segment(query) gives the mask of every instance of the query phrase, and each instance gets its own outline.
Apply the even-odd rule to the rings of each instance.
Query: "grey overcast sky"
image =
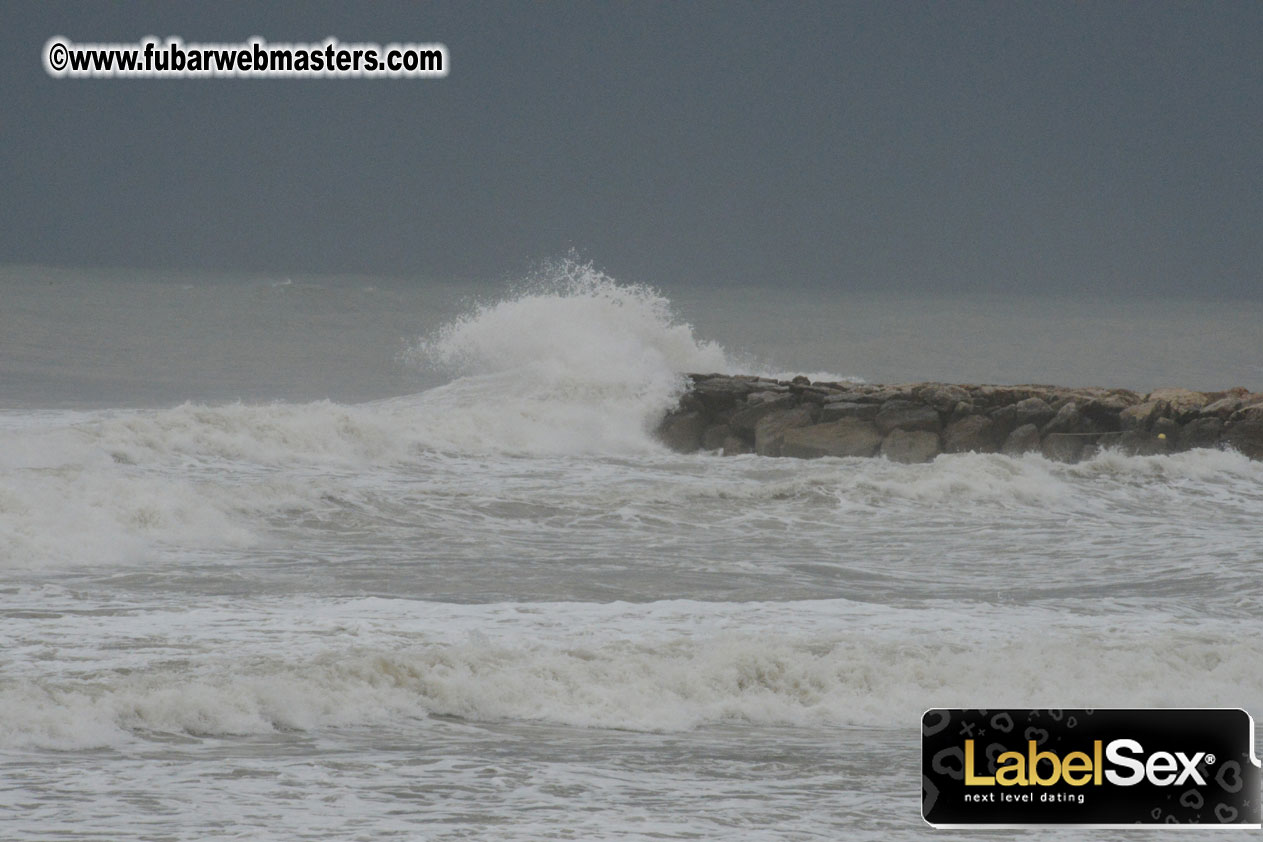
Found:
[[[796,284],[829,290],[902,289],[953,291],[1094,290],[1109,294],[1263,295],[1263,2],[895,2],[852,3],[442,2],[343,4],[7,2],[0,31],[1,262],[244,272],[316,272],[497,279],[573,249],[621,279],[661,284]],[[441,80],[54,80],[44,73],[41,47],[54,34],[80,42],[136,41],[147,35],[197,41],[322,41],[439,41],[450,50],[450,76]]]

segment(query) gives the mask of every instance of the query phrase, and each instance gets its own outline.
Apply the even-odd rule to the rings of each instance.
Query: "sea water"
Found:
[[[1263,389],[1259,302],[1107,302],[823,294],[815,288],[662,291],[615,281],[584,264],[565,260],[522,279],[481,283],[6,268],[0,275],[0,828],[3,838],[214,839],[914,839],[938,835],[920,820],[919,716],[929,706],[1233,706],[1263,715],[1263,466],[1228,450],[1140,458],[1107,452],[1075,465],[989,454],[944,455],[923,466],[854,459],[798,460],[669,453],[650,434],[693,371],[1077,385]]]

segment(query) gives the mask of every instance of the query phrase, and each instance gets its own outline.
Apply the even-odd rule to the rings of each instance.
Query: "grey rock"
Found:
[[[694,411],[668,415],[659,428],[658,436],[665,445],[675,451],[689,453],[699,449],[706,421],[701,413]]]
[[[732,456],[753,453],[753,445],[747,440],[738,436],[730,436],[724,440],[722,447],[722,454],[725,456]]]
[[[1218,446],[1223,430],[1223,422],[1220,418],[1212,416],[1206,416],[1190,420],[1180,431],[1178,441],[1178,449],[1183,450],[1198,448],[1213,448]]]
[[[1033,424],[1037,427],[1041,427],[1053,419],[1056,413],[1045,401],[1037,397],[1031,397],[1012,405],[1013,415],[1017,427],[1026,424]]]
[[[881,454],[891,461],[903,463],[920,463],[932,461],[940,452],[940,443],[938,434],[930,431],[894,429],[883,440],[881,446]]]
[[[822,408],[820,416],[820,422],[828,422],[850,417],[868,421],[872,421],[881,409],[880,405],[876,404],[860,403],[847,400],[834,400],[825,402]]]
[[[1255,403],[1249,403],[1239,409],[1229,416],[1228,423],[1233,424],[1244,422],[1263,420],[1263,400]]]
[[[912,401],[914,396],[910,388],[898,386],[864,386],[849,392],[849,399],[859,403],[869,403],[884,404],[889,401],[893,400]]]
[[[686,392],[679,399],[675,412],[687,412],[692,411],[703,412],[707,411],[705,407],[695,394],[691,392]]]
[[[1167,411],[1163,413],[1171,416],[1181,421],[1186,420],[1196,415],[1208,401],[1205,393],[1191,391],[1186,389],[1167,388],[1159,389],[1149,393],[1146,400],[1166,403]]]
[[[1075,401],[1069,401],[1062,406],[1048,423],[1041,428],[1041,435],[1045,437],[1055,434],[1075,433],[1084,431],[1084,420]]]
[[[940,383],[931,383],[914,389],[913,393],[916,398],[943,413],[951,412],[957,404],[963,401],[972,403],[970,393],[960,386]]]
[[[992,410],[1005,406],[1011,406],[1029,397],[1036,396],[1033,392],[1046,392],[1043,388],[1033,387],[978,386],[970,390],[973,401],[977,406]]]
[[[736,430],[750,432],[754,431],[759,421],[773,411],[789,408],[797,405],[798,400],[793,394],[773,392],[758,392],[749,396],[745,405],[739,405],[729,420],[729,425]]]
[[[1002,441],[1019,426],[1016,419],[1016,412],[1013,404],[992,409],[989,414],[995,425],[996,434]]]
[[[1224,440],[1227,444],[1252,459],[1263,459],[1263,403],[1244,407],[1233,413],[1225,427]]]
[[[758,405],[763,405],[785,400],[792,400],[791,390],[788,387],[780,389],[771,389],[763,388],[764,384],[758,383],[759,389],[750,393],[746,399],[747,405],[751,406]]]
[[[723,447],[725,440],[732,435],[732,430],[727,424],[714,424],[707,427],[702,434],[700,445],[701,449],[709,451],[718,449]]]
[[[1016,456],[1039,449],[1040,445],[1040,435],[1037,427],[1033,424],[1025,424],[1014,429],[1006,438],[1001,450],[1005,455]]]
[[[775,410],[761,419],[755,427],[755,453],[764,456],[780,456],[783,436],[787,430],[809,425],[814,421],[812,407],[796,407],[795,408]]]
[[[1154,419],[1159,415],[1162,405],[1157,401],[1146,401],[1126,408],[1119,413],[1120,429],[1125,432],[1134,430],[1145,431],[1149,430]]]
[[[887,435],[893,430],[938,432],[941,428],[941,420],[937,411],[924,404],[896,399],[885,402],[875,418],[876,427],[883,435]]]
[[[943,434],[943,451],[947,453],[976,452],[996,452],[1000,447],[1002,439],[998,434],[995,422],[989,417],[982,415],[973,415],[961,418],[948,425]]]
[[[754,381],[722,376],[714,376],[695,382],[692,392],[708,412],[719,412],[733,407],[739,400],[760,387],[758,383]]]
[[[1086,390],[1059,388],[1049,395],[1041,396],[1052,408],[1054,412],[1059,411],[1066,405],[1072,402],[1076,404],[1076,410],[1082,414],[1082,408],[1095,394]]]
[[[875,455],[883,441],[872,423],[856,418],[843,418],[835,421],[790,429],[784,432],[781,448],[781,455],[802,458],[813,458],[826,456],[843,457],[870,457]]]
[[[1242,398],[1230,395],[1210,403],[1202,407],[1201,411],[1201,415],[1206,416],[1213,416],[1223,419],[1227,418],[1243,406],[1244,402]]]
[[[1126,409],[1140,402],[1140,396],[1127,390],[1113,390],[1108,392],[1095,394],[1083,403],[1080,409],[1081,413],[1092,422],[1097,429],[1112,431],[1121,430],[1120,414]]]
[[[820,387],[812,385],[793,385],[790,390],[792,394],[796,395],[800,400],[806,400],[821,404],[830,397],[835,396],[835,392],[825,387]]]

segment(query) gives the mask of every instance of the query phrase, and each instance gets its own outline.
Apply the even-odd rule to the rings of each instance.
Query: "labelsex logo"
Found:
[[[1144,748],[1137,740],[1119,739],[1111,741],[1105,749],[1105,758],[1115,766],[1130,770],[1126,775],[1102,763],[1102,740],[1093,740],[1091,756],[1081,751],[1074,751],[1062,758],[1052,751],[1037,751],[1037,741],[1030,739],[1027,756],[1013,750],[999,754],[998,761],[1003,763],[994,776],[982,776],[975,773],[975,740],[969,739],[965,742],[965,782],[967,786],[1027,786],[1050,785],[1063,781],[1072,786],[1103,785],[1102,776],[1112,784],[1120,786],[1132,786],[1144,781],[1157,786],[1181,785],[1190,780],[1201,786],[1207,783],[1196,767],[1204,760],[1208,765],[1214,763],[1214,755],[1206,752],[1197,752],[1190,757],[1183,752],[1158,751],[1150,754],[1142,761],[1134,755],[1143,755]],[[1040,771],[1041,762],[1051,766],[1051,772],[1042,775]]]
[[[985,827],[1060,824],[1100,827],[1169,826],[1196,824],[1260,828],[1260,804],[1263,800],[1260,763],[1254,756],[1254,724],[1244,709],[930,709],[922,716],[922,816],[932,827]]]

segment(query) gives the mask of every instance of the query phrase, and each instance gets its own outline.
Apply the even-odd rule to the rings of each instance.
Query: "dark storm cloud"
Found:
[[[1258,295],[1263,272],[1263,4],[969,3],[460,4],[296,5],[291,12],[254,4],[20,4],[6,9],[2,54],[3,262],[267,271],[322,271],[495,277],[573,248],[623,278],[656,282],[816,284],[823,289],[1096,289],[1123,294],[1179,291]],[[187,42],[244,40],[443,41],[451,52],[451,74],[444,80],[53,80],[42,70],[40,47],[54,34],[85,43],[178,35]]]

